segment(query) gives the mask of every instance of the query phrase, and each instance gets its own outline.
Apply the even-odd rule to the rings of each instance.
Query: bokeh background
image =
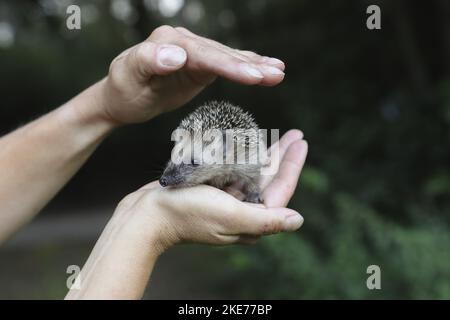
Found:
[[[155,27],[164,24],[179,25],[232,46],[280,58],[286,62],[286,76],[282,85],[272,88],[242,86],[220,79],[183,108],[143,124],[120,129],[108,138],[71,182],[31,224],[0,248],[0,298],[62,298],[66,292],[66,267],[73,264],[82,266],[107,220],[121,198],[159,175],[171,149],[170,134],[180,120],[197,105],[209,99],[225,99],[250,109],[263,128],[302,129],[311,149],[297,190],[289,206],[304,214],[305,224],[299,232],[265,237],[256,246],[219,248],[187,245],[170,249],[158,262],[145,298],[198,298],[381,299],[450,299],[450,77],[450,4],[447,0],[420,1],[248,0],[128,0],[98,1],[52,0],[30,1],[0,1],[0,133],[4,134],[60,105],[106,74],[110,61],[123,50],[145,39]],[[82,30],[67,31],[65,10],[69,4],[80,4],[82,12]],[[366,7],[378,3],[382,12],[382,30],[371,31],[366,28]],[[368,290],[366,267],[373,264],[380,265],[382,290]]]

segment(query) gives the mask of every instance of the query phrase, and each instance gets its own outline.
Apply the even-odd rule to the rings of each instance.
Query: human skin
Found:
[[[147,40],[123,52],[112,62],[107,76],[59,108],[1,138],[0,145],[0,243],[9,238],[12,234],[36,215],[72,177],[105,138],[114,130],[126,124],[145,122],[162,113],[176,109],[191,99],[219,76],[240,84],[274,86],[284,79],[284,64],[280,60],[261,56],[252,52],[233,49],[211,40],[196,35],[185,29],[163,26],[154,30]],[[278,202],[281,193],[292,194],[306,153],[306,146],[299,131],[293,131],[287,135],[293,137],[288,149],[297,150],[288,162],[288,167],[293,166],[297,172],[295,180],[286,183],[278,176],[266,188],[266,208],[252,207],[222,191],[202,186],[181,191],[165,190],[151,184],[128,196],[121,202],[101,236],[83,270],[84,279],[82,289],[76,292],[70,291],[67,298],[137,298],[141,296],[156,256],[175,243],[186,241],[221,244],[250,241],[256,236],[274,231],[292,230],[300,226],[302,218],[293,211],[284,207],[288,201]],[[288,214],[297,220],[289,228],[279,221]],[[188,223],[180,218],[192,214]],[[223,201],[219,209],[216,201]]]
[[[291,130],[282,137],[279,143],[281,164],[278,173],[273,176],[265,176],[261,183],[264,205],[241,202],[245,195],[237,188],[224,191],[205,185],[182,189],[172,189],[162,188],[156,180],[126,197],[119,205],[100,238],[80,274],[80,287],[69,291],[65,299],[141,299],[156,260],[167,248],[181,242],[223,245],[238,243],[254,244],[260,236],[281,232],[293,231],[299,228],[303,222],[302,216],[293,210],[285,208],[294,191],[307,154],[307,144],[302,138],[302,133],[297,130]]]

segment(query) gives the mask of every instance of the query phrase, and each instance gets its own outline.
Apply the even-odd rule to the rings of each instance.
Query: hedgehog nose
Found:
[[[163,178],[162,176],[159,180],[159,182],[162,187],[166,187],[168,184],[167,178],[163,176]]]

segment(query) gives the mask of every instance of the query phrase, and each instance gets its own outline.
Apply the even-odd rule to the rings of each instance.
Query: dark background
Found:
[[[71,264],[83,264],[109,215],[123,196],[158,176],[171,152],[170,134],[181,119],[197,105],[211,99],[229,100],[250,110],[263,128],[302,129],[310,146],[308,158],[297,191],[290,204],[306,218],[299,232],[267,237],[254,246],[219,248],[199,246],[182,246],[168,251],[157,264],[146,298],[381,298],[450,299],[450,150],[450,81],[449,77],[450,45],[450,3],[446,1],[406,1],[260,0],[242,1],[158,0],[68,1],[44,0],[40,1],[0,1],[0,133],[5,134],[55,108],[106,75],[110,61],[123,50],[143,40],[158,26],[164,24],[179,25],[228,45],[279,58],[286,62],[286,77],[282,84],[274,88],[241,86],[219,79],[185,107],[144,124],[122,128],[108,138],[75,177],[34,222],[0,250],[0,298],[62,298],[66,291],[66,267]],[[67,31],[65,8],[72,3],[82,8],[82,30]],[[366,267],[379,264],[382,274],[382,289],[370,291],[366,286]],[[368,30],[366,9],[369,4],[379,4],[382,14],[382,30]]]

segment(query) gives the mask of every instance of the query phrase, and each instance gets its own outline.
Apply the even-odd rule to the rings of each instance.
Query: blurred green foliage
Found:
[[[42,1],[0,2],[0,18],[14,25],[16,36],[14,45],[0,50],[1,130],[7,131],[58,105],[104,75],[112,58],[122,50],[145,38],[157,26],[163,24],[183,25],[193,31],[233,46],[280,58],[286,62],[286,79],[276,88],[245,87],[219,80],[189,105],[193,105],[208,99],[226,99],[247,107],[264,128],[302,128],[310,146],[308,159],[297,191],[290,205],[301,212],[306,220],[300,232],[267,237],[256,247],[234,248],[229,252],[233,271],[229,279],[240,285],[232,287],[235,297],[290,298],[421,298],[450,299],[450,129],[450,80],[449,76],[450,46],[449,4],[445,1],[313,1],[309,0],[193,1],[186,0],[179,12],[168,18],[157,10],[158,1],[112,1],[128,3],[133,13],[126,19],[119,19],[112,14],[110,1],[73,1],[94,10],[98,17],[78,31],[64,30],[64,14],[43,14]],[[181,117],[192,109],[184,108],[154,120],[152,124],[122,130],[111,138],[52,205],[63,206],[92,205],[102,199],[118,202],[122,195],[145,183],[152,176],[147,170],[163,163],[169,157],[170,133]],[[382,30],[370,31],[365,28],[366,6],[377,3],[382,8]],[[380,265],[382,273],[382,290],[368,290],[366,268],[373,264]]]

